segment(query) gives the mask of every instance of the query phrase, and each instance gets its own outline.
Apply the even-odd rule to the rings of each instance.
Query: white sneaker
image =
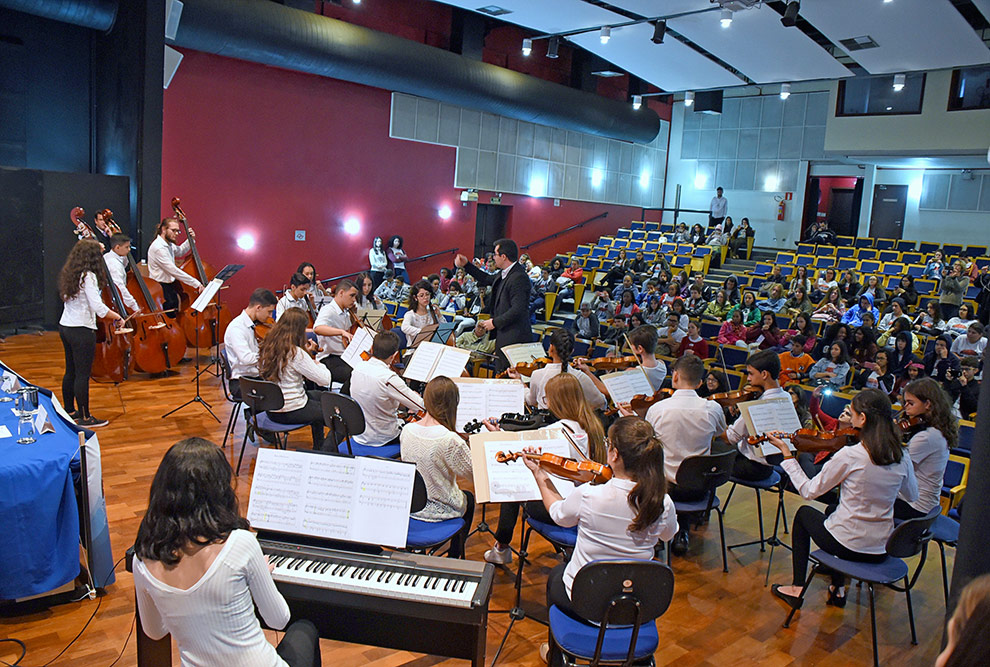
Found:
[[[549,664],[549,642],[545,642],[540,645],[539,653],[540,657],[544,663]]]
[[[506,565],[511,563],[513,558],[511,549],[508,546],[500,548],[496,545],[484,553],[484,560],[487,562],[498,565]]]

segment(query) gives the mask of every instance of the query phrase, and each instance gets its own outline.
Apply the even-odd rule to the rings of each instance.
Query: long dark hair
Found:
[[[304,347],[306,342],[305,331],[310,322],[308,313],[298,308],[289,308],[281,316],[261,343],[259,347],[259,359],[258,363],[259,373],[263,379],[274,382],[278,382],[286,366],[296,353],[296,349]]]
[[[550,345],[553,346],[561,360],[561,373],[566,373],[573,354],[574,342],[574,335],[568,329],[559,328],[554,330],[550,337]]]
[[[867,450],[873,463],[879,466],[885,466],[900,462],[904,453],[901,435],[897,431],[893,420],[894,416],[889,397],[879,389],[865,389],[853,397],[851,404],[854,409],[865,416],[865,423],[860,429],[860,440]]]
[[[58,281],[59,293],[63,302],[69,301],[79,293],[83,276],[88,272],[94,273],[101,288],[105,285],[104,274],[102,265],[103,259],[100,245],[97,241],[89,239],[81,239],[72,248],[61,270]]]
[[[421,289],[425,289],[430,294],[431,300],[434,294],[433,288],[431,283],[425,280],[420,280],[412,286],[409,292],[408,301],[408,309],[415,313],[418,305],[417,294]],[[429,306],[427,306],[427,312],[429,312]]]
[[[923,403],[928,402],[930,407],[925,417],[927,423],[942,433],[950,449],[956,446],[958,442],[958,422],[952,415],[952,400],[939,382],[930,377],[922,377],[908,383],[903,390],[905,394],[910,394]]]
[[[456,432],[456,416],[459,399],[459,391],[457,385],[449,378],[445,376],[437,376],[428,382],[423,393],[424,404],[427,412],[435,419],[451,431]]]
[[[222,450],[213,443],[202,438],[194,437],[179,441],[167,451],[160,464],[151,485],[148,509],[140,524],[135,544],[135,554],[143,560],[155,560],[172,567],[181,561],[183,548],[190,544],[205,545],[224,542],[235,529],[249,529],[249,522],[240,516],[237,497],[231,485],[232,471]]]
[[[615,421],[609,430],[608,445],[615,450],[622,462],[627,474],[636,484],[628,496],[629,506],[636,511],[636,516],[627,528],[631,532],[642,532],[662,517],[667,484],[663,471],[663,447],[651,424],[643,419],[633,416],[624,416]]]

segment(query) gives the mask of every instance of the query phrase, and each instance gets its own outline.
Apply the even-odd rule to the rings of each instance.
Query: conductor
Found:
[[[531,284],[524,267],[518,263],[518,248],[515,242],[509,239],[498,239],[494,245],[494,260],[498,273],[489,274],[475,266],[462,254],[456,255],[454,262],[457,267],[461,267],[481,285],[492,285],[492,294],[484,309],[492,318],[480,321],[480,326],[494,333],[499,371],[509,365],[501,351],[504,346],[520,343],[530,343],[533,339],[529,311],[529,299]]]

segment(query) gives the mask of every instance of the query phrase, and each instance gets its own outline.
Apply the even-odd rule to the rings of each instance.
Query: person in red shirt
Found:
[[[688,322],[688,334],[681,341],[679,346],[678,357],[682,356],[687,353],[694,354],[702,359],[709,358],[708,342],[700,336],[700,325],[693,320]]]
[[[729,320],[722,324],[717,339],[718,343],[725,345],[744,345],[747,331],[747,327],[744,324],[742,310],[733,310]]]

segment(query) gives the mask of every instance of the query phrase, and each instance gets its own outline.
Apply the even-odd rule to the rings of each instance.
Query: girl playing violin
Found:
[[[958,423],[952,416],[952,401],[939,383],[931,378],[920,378],[907,384],[904,390],[904,420],[900,423],[903,430],[905,426],[914,431],[907,443],[907,451],[913,464],[918,486],[919,496],[914,502],[900,495],[894,505],[894,517],[900,519],[909,519],[922,517],[939,505],[944,473],[949,457],[949,451],[958,442]],[[920,422],[913,427],[909,424],[914,420]]]
[[[568,329],[557,328],[550,336],[550,346],[548,352],[551,361],[542,368],[534,371],[531,376],[529,390],[526,397],[526,405],[532,405],[545,410],[548,407],[546,389],[549,379],[555,375],[568,372],[568,367],[572,358],[574,343],[574,336]],[[592,380],[584,374],[579,373],[576,376],[581,384],[585,398],[592,407],[598,409],[604,409],[607,403],[605,395],[597,388]],[[509,369],[507,374],[512,378],[519,379],[520,375],[516,369]]]
[[[557,524],[563,526],[577,526],[578,531],[575,549],[569,563],[557,565],[550,574],[547,585],[547,603],[576,617],[571,602],[571,586],[577,572],[587,563],[603,559],[652,559],[657,540],[668,540],[678,531],[673,502],[666,494],[666,482],[664,478],[662,446],[649,423],[637,417],[626,416],[618,419],[610,428],[607,443],[607,461],[612,470],[613,479],[601,485],[584,484],[578,487],[564,500],[552,485],[549,475],[534,461],[524,457],[525,463],[535,477],[546,509]],[[539,454],[538,448],[526,447],[527,452]],[[541,647],[541,654],[546,655],[546,649]]]
[[[797,610],[802,604],[801,591],[805,583],[811,540],[827,552],[843,559],[871,563],[881,563],[886,557],[886,542],[894,527],[894,503],[899,495],[912,503],[918,500],[918,488],[910,458],[906,455],[894,422],[890,400],[879,390],[867,389],[855,396],[849,406],[852,426],[860,432],[859,445],[845,447],[836,452],[813,479],[808,478],[784,441],[775,435],[769,435],[768,440],[780,449],[783,456],[782,466],[799,494],[807,500],[814,499],[836,486],[840,486],[839,503],[828,508],[825,513],[806,504],[795,513],[792,530],[792,585],[773,585],[772,590],[775,595]],[[845,607],[844,574],[833,573],[827,605]]]

